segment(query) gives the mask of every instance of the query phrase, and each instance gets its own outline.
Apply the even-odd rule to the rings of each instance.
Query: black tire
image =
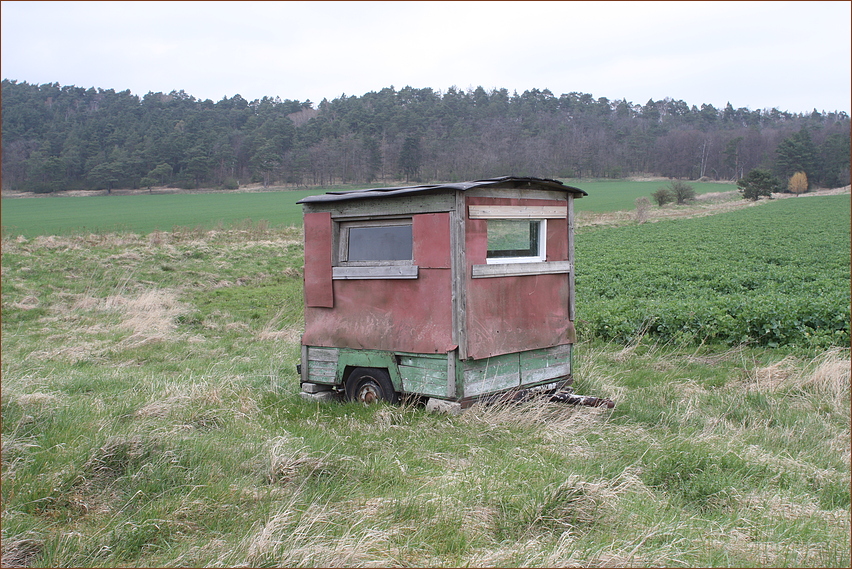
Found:
[[[351,401],[358,401],[367,404],[384,401],[394,404],[398,403],[398,395],[394,390],[393,385],[388,374],[385,370],[372,368],[356,368],[349,374],[345,386],[346,398]]]

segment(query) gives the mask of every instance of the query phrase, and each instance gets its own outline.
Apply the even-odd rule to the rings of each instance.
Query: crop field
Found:
[[[577,278],[579,330],[588,337],[625,342],[645,333],[665,342],[719,342],[731,345],[746,343],[768,346],[824,347],[850,344],[850,195],[801,199],[787,199],[722,215],[620,227],[582,233],[577,240]]]
[[[538,401],[517,405],[475,406],[459,416],[435,415],[412,403],[399,406],[304,401],[295,371],[303,322],[301,228],[260,216],[212,228],[180,221],[149,232],[72,231],[68,234],[36,235],[4,231],[2,246],[2,567],[465,566],[850,567],[849,195],[783,200],[707,217],[582,230],[577,239],[577,393],[615,399],[615,409],[575,407]],[[44,198],[12,202],[87,202],[85,198]]]
[[[58,194],[50,197],[19,199],[3,199],[1,212],[3,235],[23,235],[28,238],[40,235],[62,235],[124,231],[145,234],[155,231],[169,231],[176,227],[212,229],[218,227],[229,227],[236,223],[265,221],[270,227],[282,227],[301,224],[301,207],[295,203],[305,196],[324,193],[326,189],[259,192],[114,195],[106,196],[74,197]],[[566,180],[569,185],[575,184],[589,192],[589,196],[577,201],[577,211],[601,212],[633,209],[635,198],[643,195],[647,197],[666,182]],[[736,188],[730,184],[708,183],[692,183],[698,193],[729,191]]]

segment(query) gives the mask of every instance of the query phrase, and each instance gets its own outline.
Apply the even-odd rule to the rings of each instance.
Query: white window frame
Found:
[[[546,219],[533,219],[525,218],[519,219],[515,218],[513,219],[500,219],[498,220],[517,221],[525,220],[531,222],[536,222],[538,225],[538,237],[537,241],[538,249],[537,254],[533,256],[505,257],[486,257],[486,264],[534,263],[546,262],[546,237],[547,233],[546,226]]]

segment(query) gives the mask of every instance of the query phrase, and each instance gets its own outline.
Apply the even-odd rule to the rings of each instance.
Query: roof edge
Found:
[[[462,191],[475,188],[494,186],[511,183],[524,184],[533,184],[545,187],[550,190],[563,191],[573,194],[577,197],[588,196],[587,192],[579,188],[566,185],[562,182],[554,179],[531,177],[505,176],[465,182],[394,187],[333,191],[318,195],[305,197],[295,203],[299,204],[331,202],[414,194],[445,190]]]

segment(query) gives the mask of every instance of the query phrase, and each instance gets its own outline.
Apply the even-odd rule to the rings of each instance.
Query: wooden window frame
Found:
[[[416,279],[418,275],[418,269],[413,260],[413,219],[409,217],[395,217],[391,218],[362,220],[343,220],[335,221],[335,230],[337,245],[335,249],[336,254],[332,271],[332,280],[371,279]],[[387,227],[390,226],[406,226],[412,229],[412,258],[401,260],[383,260],[349,261],[349,232],[350,228],[367,227]]]
[[[568,204],[549,206],[534,206],[472,205],[468,206],[468,218],[473,219],[485,219],[527,220],[539,222],[539,255],[532,257],[486,257],[486,264],[472,266],[471,278],[492,278],[497,277],[571,273],[573,269],[571,261],[546,261],[547,244],[546,240],[547,236],[546,219],[565,219],[569,217]]]

